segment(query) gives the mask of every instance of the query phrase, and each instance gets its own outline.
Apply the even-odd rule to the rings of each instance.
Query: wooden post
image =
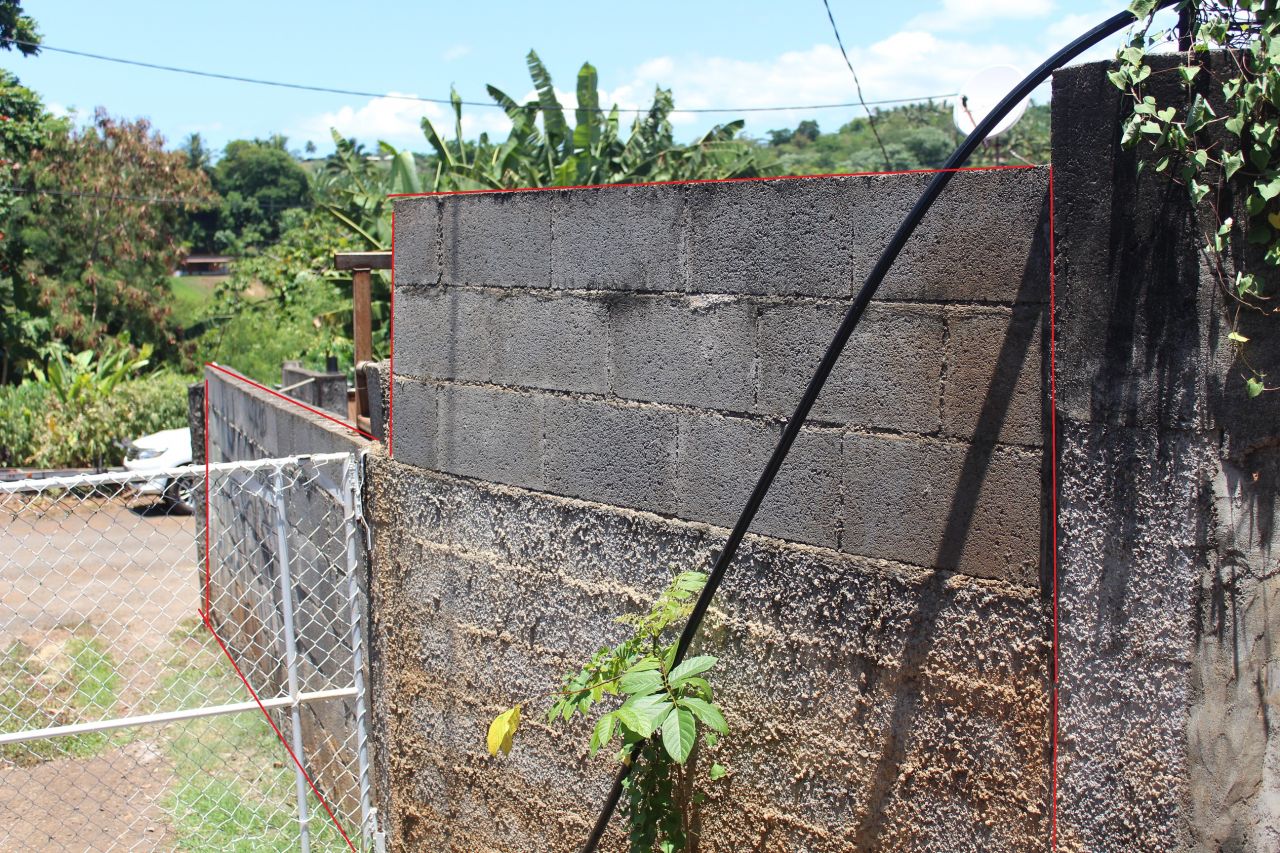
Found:
[[[335,268],[339,270],[349,270],[353,272],[353,332],[355,367],[356,425],[363,429],[369,429],[370,413],[368,393],[363,373],[359,368],[362,363],[373,359],[372,336],[371,269],[389,269],[391,265],[391,252],[352,252],[335,254]]]

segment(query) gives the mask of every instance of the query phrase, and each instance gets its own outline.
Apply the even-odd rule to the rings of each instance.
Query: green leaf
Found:
[[[713,763],[709,770],[709,778],[714,781],[722,778],[727,774],[727,769],[721,764],[717,763]]]
[[[686,697],[678,700],[678,705],[691,711],[698,720],[720,734],[728,734],[728,725],[719,708],[715,705],[700,699]]]
[[[599,749],[608,744],[612,737],[615,723],[614,715],[610,713],[602,716],[598,721],[591,737],[589,753],[593,758]]]
[[[1185,85],[1190,85],[1197,74],[1198,74],[1201,69],[1197,66],[1184,65],[1179,67],[1179,71]]]
[[[1228,180],[1242,167],[1244,163],[1242,155],[1238,152],[1227,152],[1222,155],[1222,162],[1225,176]]]
[[[662,736],[663,744],[669,756],[678,764],[684,764],[692,749],[696,735],[696,724],[693,714],[685,708],[673,707],[662,725]]]
[[[1139,19],[1145,18],[1151,15],[1154,11],[1157,5],[1157,0],[1134,0],[1129,5],[1128,9],[1133,15]]]
[[[630,697],[614,714],[618,723],[640,738],[648,738],[668,714],[672,706],[665,696],[659,694],[637,697]]]
[[[1194,203],[1200,203],[1207,195],[1210,191],[1210,187],[1193,180],[1190,183],[1188,188]]]
[[[689,679],[710,669],[717,663],[717,658],[713,656],[698,656],[686,660],[672,670],[669,676],[668,680],[672,688],[679,688]]]
[[[1119,51],[1119,59],[1124,62],[1133,65],[1139,64],[1144,56],[1144,51],[1141,46],[1133,45]]]
[[[1223,124],[1226,130],[1238,136],[1242,134],[1244,127],[1245,120],[1243,116],[1239,115],[1227,119]]]
[[[1254,186],[1258,193],[1265,201],[1269,201],[1280,194],[1280,176],[1264,183],[1260,183]]]
[[[1250,340],[1248,337],[1244,336],[1237,332],[1231,331],[1227,337],[1231,340],[1240,343],[1246,343]]]
[[[1127,73],[1123,71],[1111,71],[1106,74],[1108,78],[1116,88],[1122,91],[1126,91],[1128,86],[1128,77]]]
[[[1255,377],[1250,377],[1246,383],[1246,391],[1249,397],[1252,398],[1259,396],[1265,389],[1262,381]]]
[[[624,693],[643,696],[654,693],[662,688],[662,678],[661,673],[651,668],[640,671],[630,671],[620,678],[619,686]]]

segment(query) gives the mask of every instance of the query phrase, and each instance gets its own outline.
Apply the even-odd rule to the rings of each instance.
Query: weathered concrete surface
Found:
[[[1037,590],[751,537],[721,594],[702,645],[725,661],[717,688],[734,732],[714,756],[731,770],[702,812],[704,851],[773,850],[1034,850],[1044,845],[1047,809],[1046,607]],[[518,699],[542,693],[602,643],[620,638],[615,616],[645,604],[673,570],[706,566],[724,531],[649,514],[426,472],[376,453],[371,455],[369,508],[375,528],[374,595],[375,716],[382,802],[393,850],[571,850],[579,846],[610,781],[608,761],[585,759],[586,728],[550,727],[538,718],[543,702],[531,703],[512,755],[494,760],[484,750],[487,720]],[[623,839],[616,829],[609,849],[619,849]]]
[[[1053,128],[1056,198],[1060,552],[1060,849],[1067,851],[1272,851],[1280,849],[1280,742],[1272,721],[1279,700],[1276,599],[1275,526],[1280,409],[1273,395],[1248,402],[1229,342],[1220,291],[1199,253],[1205,237],[1183,190],[1149,168],[1139,177],[1132,155],[1118,148],[1121,99],[1098,62],[1055,75]],[[1251,335],[1250,358],[1264,370],[1280,369],[1273,328]],[[1151,93],[1172,103],[1184,97],[1173,74],[1161,74],[1158,62]],[[1220,100],[1219,85],[1208,70],[1196,77],[1197,89],[1212,101]]]
[[[282,654],[283,608],[280,596],[276,512],[270,496],[236,485],[235,476],[215,475],[210,525],[212,568],[209,617],[254,689],[276,695],[287,693],[287,672]],[[343,507],[314,480],[319,474],[336,486],[341,482],[342,464],[326,463],[324,467],[291,465],[281,469],[285,494],[286,533],[295,598],[294,622],[303,690],[350,685],[353,675],[350,637],[334,626],[350,626]],[[371,443],[329,420],[211,368],[206,371],[208,423],[203,423],[203,395],[191,393],[193,436],[207,429],[210,463],[339,452],[357,453]],[[353,752],[344,743],[354,726],[355,702],[341,699],[304,704],[302,718],[308,771],[334,807],[346,814],[359,814],[359,793]],[[367,562],[361,548],[357,570],[360,589],[367,589]],[[254,483],[269,487],[272,478],[259,476]],[[338,373],[344,408],[346,380]],[[286,726],[286,716],[279,715],[276,724]]]
[[[510,193],[396,200],[396,369],[377,368],[388,394],[394,459],[374,456],[369,478],[374,537],[374,664],[381,801],[394,850],[572,850],[580,844],[612,774],[607,761],[586,761],[584,731],[548,729],[531,706],[516,752],[497,762],[485,756],[486,721],[502,707],[555,686],[560,675],[617,634],[616,614],[652,599],[673,568],[705,568],[740,509],[855,287],[928,178],[899,176]],[[718,599],[717,624],[702,641],[727,661],[720,694],[736,731],[720,753],[732,774],[703,812],[703,850],[1038,850],[1048,835],[1047,611],[1043,581],[1047,232],[1047,170],[958,174],[859,329],[755,522],[746,550]]]
[[[281,371],[281,388],[288,388],[287,395],[311,406],[331,413],[344,420],[348,416],[347,381],[345,373],[312,370],[303,367],[297,362],[285,362]]]

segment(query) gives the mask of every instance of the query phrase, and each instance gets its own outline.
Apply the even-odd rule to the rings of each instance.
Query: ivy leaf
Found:
[[[487,736],[487,747],[491,756],[496,756],[499,751],[508,754],[511,748],[513,737],[519,725],[521,706],[517,705],[512,708],[498,715],[490,724]]]
[[[1222,155],[1222,160],[1225,176],[1228,180],[1243,166],[1243,156],[1238,152],[1227,152]]]
[[[698,720],[720,734],[728,734],[728,725],[719,708],[714,704],[695,698],[683,698],[678,701],[678,705],[687,709],[693,713]]]
[[[1259,396],[1265,388],[1262,381],[1255,377],[1250,377],[1246,383],[1246,391],[1249,397],[1252,398]]]
[[[1238,343],[1247,343],[1250,339],[1235,331],[1231,331],[1228,336],[1229,339]]]
[[[1121,61],[1133,65],[1140,63],[1144,54],[1143,50],[1140,46],[1132,45],[1119,51],[1119,57]]]
[[[668,754],[678,764],[684,764],[692,749],[696,735],[696,724],[693,714],[685,708],[673,707],[662,725],[662,736],[663,744]]]
[[[683,662],[671,671],[668,680],[672,688],[679,688],[689,679],[710,669],[717,663],[717,658],[713,656],[697,656]]]
[[[1179,71],[1183,80],[1184,84],[1189,85],[1191,84],[1195,76],[1199,73],[1200,69],[1198,66],[1183,65],[1179,67]]]
[[[1242,134],[1244,128],[1245,118],[1241,115],[1237,115],[1227,119],[1223,124],[1226,130],[1238,136]]]
[[[1200,203],[1207,195],[1210,191],[1210,187],[1193,180],[1189,185],[1189,190],[1194,203]]]
[[[1265,201],[1269,201],[1280,194],[1280,176],[1264,183],[1260,183],[1255,186],[1258,193]]]
[[[721,779],[726,775],[727,771],[725,767],[718,763],[713,763],[709,770],[708,776],[713,781]]]
[[[1123,71],[1111,71],[1106,74],[1108,78],[1116,88],[1122,91],[1127,91],[1128,77],[1127,73]]]

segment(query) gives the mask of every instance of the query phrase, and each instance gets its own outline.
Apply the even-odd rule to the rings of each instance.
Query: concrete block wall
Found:
[[[210,531],[213,561],[209,618],[256,690],[287,692],[287,672],[282,654],[283,611],[280,599],[276,513],[268,497],[231,485],[213,489]],[[349,625],[343,509],[328,492],[307,481],[311,475],[295,468],[283,469],[286,479],[287,536],[295,595],[295,626],[304,690],[351,684],[351,639],[333,626]],[[358,453],[370,443],[326,419],[220,371],[207,368],[202,393],[190,395],[193,435],[207,430],[210,463],[339,452]],[[357,778],[350,749],[342,751],[354,724],[355,704],[346,698],[303,704],[303,735],[309,773],[334,806],[346,814],[359,814]],[[341,466],[328,463],[320,473],[340,484]],[[359,572],[362,588],[367,589],[367,567],[362,554]],[[257,485],[270,485],[269,477],[258,476]],[[202,422],[207,394],[208,424]],[[345,379],[340,376],[345,406]],[[367,609],[361,624],[368,625]]]
[[[395,456],[403,462],[445,472],[721,525],[730,523],[862,277],[928,176],[882,176],[399,199],[396,208]],[[1035,170],[958,174],[900,262],[854,337],[754,530],[870,558],[903,559],[896,538],[876,533],[876,521],[898,525],[894,501],[920,507],[912,526],[917,543],[908,562],[1033,586],[1039,584],[1047,262],[1045,247],[1047,172]],[[973,497],[962,536],[948,527],[953,496]]]
[[[374,685],[379,785],[393,849],[573,850],[580,843],[611,776],[606,762],[584,761],[585,731],[562,732],[532,722],[509,760],[489,761],[482,742],[487,719],[517,699],[541,692],[618,631],[615,615],[653,597],[673,568],[706,568],[764,463],[844,307],[929,176],[912,175],[551,191],[397,199],[395,211],[395,377],[386,377],[395,457],[371,456],[369,492],[374,528]],[[1046,170],[959,173],[883,287],[787,462],[719,599],[721,626],[703,641],[725,656],[724,701],[737,732],[721,752],[733,779],[704,816],[703,850],[1039,849],[1048,833],[1048,613],[1043,586],[1046,307],[1048,286]]]

